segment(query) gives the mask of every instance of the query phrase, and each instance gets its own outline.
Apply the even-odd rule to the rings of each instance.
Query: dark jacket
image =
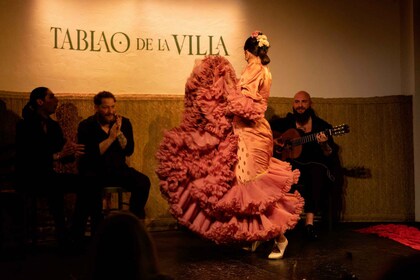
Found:
[[[331,187],[332,207],[332,217],[334,221],[340,220],[343,208],[343,198],[344,174],[339,155],[339,146],[334,141],[332,136],[329,136],[328,144],[333,149],[332,154],[327,157],[323,153],[321,147],[316,140],[303,144],[301,154],[296,158],[287,160],[293,165],[293,167],[301,170],[301,174],[300,183],[302,183],[301,179],[306,178],[305,174],[311,166],[325,166],[327,172],[320,172],[320,176],[328,176],[329,187]],[[270,123],[272,130],[281,134],[292,128],[296,130],[296,122],[292,113],[288,113],[285,118],[276,118],[271,120]],[[327,122],[315,115],[312,115],[312,131],[306,134],[301,131],[301,136],[309,135],[332,128],[332,126]],[[307,196],[305,199],[309,205],[312,198]]]
[[[24,118],[17,123],[16,130],[16,165],[15,165],[17,176],[21,178],[26,176],[30,176],[35,174],[40,176],[50,174],[54,172],[53,165],[53,154],[61,151],[65,143],[65,139],[62,132],[61,128],[57,122],[50,118],[44,119],[36,114],[24,114]],[[46,133],[43,128],[44,122],[47,128]]]

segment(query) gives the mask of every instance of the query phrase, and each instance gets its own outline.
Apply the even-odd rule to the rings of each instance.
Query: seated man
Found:
[[[96,113],[81,122],[78,128],[78,142],[84,144],[86,148],[85,155],[80,158],[79,165],[79,172],[89,180],[89,184],[104,187],[110,185],[115,185],[120,186],[131,192],[130,205],[130,211],[136,215],[139,219],[145,219],[145,205],[148,198],[150,186],[150,181],[148,177],[133,168],[128,166],[126,162],[126,158],[134,153],[134,146],[133,131],[131,122],[126,118],[116,114],[116,98],[111,92],[103,91],[95,95],[93,100]],[[95,201],[96,209],[93,219],[94,226],[98,224],[102,207],[102,200],[99,196]]]
[[[307,237],[311,240],[317,239],[317,234],[314,227],[314,215],[320,212],[325,212],[328,201],[328,192],[337,192],[331,188],[341,188],[342,180],[343,175],[341,171],[341,166],[338,155],[338,147],[331,136],[326,134],[325,130],[333,128],[329,123],[317,116],[311,106],[312,103],[310,95],[304,91],[300,91],[294,95],[293,106],[293,113],[288,113],[285,118],[273,118],[270,123],[275,141],[274,154],[277,158],[289,161],[294,168],[298,168],[301,173],[299,183],[294,187],[301,186],[302,188],[298,189],[305,201],[305,214],[306,212],[305,226]],[[313,141],[304,141],[295,147],[287,147],[288,143],[280,143],[284,140],[298,139],[301,137],[308,137],[314,134]],[[342,204],[333,202],[336,206]],[[292,136],[292,132],[298,133]],[[292,187],[292,192],[296,189]]]
[[[45,195],[48,199],[48,204],[54,219],[59,245],[65,245],[68,236],[65,222],[64,199],[64,194],[72,192],[77,193],[77,201],[75,210],[74,225],[81,224],[76,220],[80,218],[79,214],[88,211],[89,205],[84,203],[88,201],[89,189],[83,189],[78,176],[70,173],[59,173],[54,170],[54,163],[61,161],[71,161],[84,154],[84,145],[75,143],[65,139],[60,125],[49,116],[55,113],[58,104],[58,100],[50,89],[43,87],[38,87],[31,92],[29,100],[22,112],[23,119],[18,122],[16,128],[16,165],[15,165],[18,190],[35,195]]]

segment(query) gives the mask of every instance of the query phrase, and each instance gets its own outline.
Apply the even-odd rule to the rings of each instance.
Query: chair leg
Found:
[[[24,222],[23,221],[24,227],[24,233],[25,239],[29,240],[31,245],[36,245],[38,240],[37,229],[37,201],[36,197],[31,195],[26,194],[23,196],[24,218],[23,216]]]
[[[124,190],[120,189],[118,191],[118,209],[121,210],[123,209],[123,191]]]
[[[106,194],[105,192],[105,207],[104,212],[106,216],[111,210],[112,208],[112,193],[107,192]]]
[[[32,244],[35,245],[38,243],[38,209],[37,211],[38,207],[37,203],[38,203],[36,196],[31,198],[30,213],[30,224],[31,236]]]
[[[332,199],[332,195],[333,194],[329,193],[328,198],[328,230],[331,231],[332,231],[333,225],[333,214]]]

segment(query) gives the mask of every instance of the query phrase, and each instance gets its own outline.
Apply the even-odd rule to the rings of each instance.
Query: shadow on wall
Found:
[[[266,111],[265,113],[265,117],[268,121],[269,120],[274,116],[275,116],[275,112],[274,108],[273,108],[269,106],[268,106]]]
[[[162,207],[155,207],[152,209],[149,208],[148,211],[153,217],[171,217],[168,211],[169,207],[167,203],[163,198],[160,191],[159,184],[159,180],[156,175],[157,162],[155,158],[155,154],[158,149],[163,136],[164,131],[162,131],[162,124],[166,124],[164,129],[170,129],[173,127],[168,127],[172,122],[169,117],[161,116],[156,118],[150,123],[149,128],[149,137],[152,141],[147,142],[144,148],[144,154],[147,155],[153,156],[153,160],[154,164],[149,164],[145,161],[141,169],[147,174],[152,174],[154,175],[149,177],[152,181],[152,186],[156,186],[155,188],[151,188],[150,193],[149,200],[155,200],[153,201],[149,201],[147,205],[159,205]]]
[[[6,108],[6,104],[4,100],[0,99],[0,177],[11,175],[14,170],[14,162],[16,150],[15,146],[16,126],[17,122],[22,118],[12,111]]]

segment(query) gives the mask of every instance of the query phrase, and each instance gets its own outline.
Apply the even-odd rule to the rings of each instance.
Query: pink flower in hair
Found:
[[[260,35],[262,34],[262,32],[258,30],[257,30],[253,32],[252,31],[251,37],[256,38]]]

